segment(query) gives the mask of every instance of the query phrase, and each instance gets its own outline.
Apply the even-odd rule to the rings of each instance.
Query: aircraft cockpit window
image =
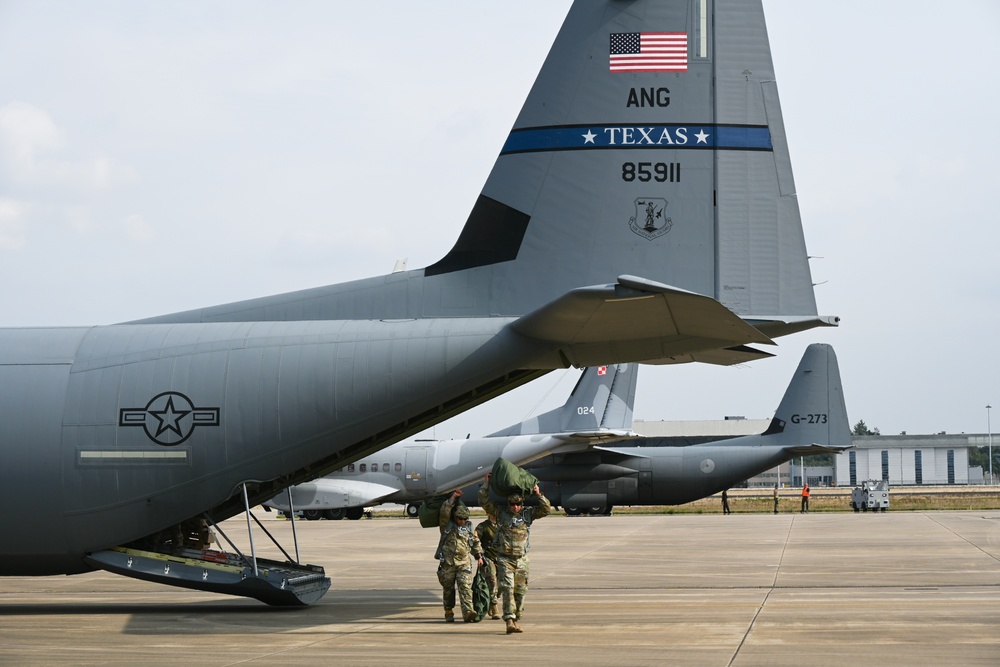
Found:
[[[394,468],[395,472],[401,472],[402,468],[402,464],[398,462],[394,464]]]
[[[390,464],[386,463],[382,463],[382,471],[385,472],[390,472]]]
[[[367,464],[362,463],[361,465],[360,463],[359,471],[363,473],[367,471]]]
[[[354,472],[355,470],[355,464],[351,463],[352,464],[348,464],[347,469],[348,472]]]

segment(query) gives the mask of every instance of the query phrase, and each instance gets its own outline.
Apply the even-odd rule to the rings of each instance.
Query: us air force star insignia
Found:
[[[652,240],[669,232],[672,227],[672,220],[664,214],[668,201],[662,198],[637,198],[635,201],[636,215],[630,218],[629,224],[632,231],[648,240]]]
[[[155,443],[165,446],[174,446],[180,444],[189,438],[197,426],[218,426],[220,422],[220,408],[211,408],[195,407],[187,396],[177,392],[165,392],[156,396],[143,408],[124,408],[120,410],[119,426],[130,426],[143,427],[147,436]]]

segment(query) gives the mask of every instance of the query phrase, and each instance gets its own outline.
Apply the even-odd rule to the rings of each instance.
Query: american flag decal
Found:
[[[675,32],[645,32],[641,33],[611,33],[610,38],[610,46],[609,67],[611,72],[654,72],[687,71],[688,57],[688,42],[687,33]]]

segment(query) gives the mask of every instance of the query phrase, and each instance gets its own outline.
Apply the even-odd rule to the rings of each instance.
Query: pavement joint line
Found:
[[[359,634],[364,634],[375,630],[388,624],[384,623],[373,623],[364,627],[345,632],[332,633],[320,639],[296,645],[291,645],[279,650],[276,650],[266,654],[258,655],[232,662],[225,663],[223,667],[230,667],[263,661],[267,664],[273,664],[271,659],[277,656],[287,653],[300,651],[306,647],[318,646],[332,641],[335,642],[346,639],[352,635]]]
[[[787,528],[785,538],[779,558],[778,564],[773,575],[772,584],[765,594],[759,605],[744,634],[734,652],[728,664],[728,667],[732,666],[753,629],[757,618],[764,608],[771,593],[777,586],[777,581],[782,565],[785,552],[791,538],[791,534],[795,521],[794,515]]]
[[[940,527],[949,532],[993,560],[1000,562],[1000,558],[990,553],[981,547],[971,542],[965,537],[954,530],[945,526],[940,522],[927,514],[923,515],[929,519]]]

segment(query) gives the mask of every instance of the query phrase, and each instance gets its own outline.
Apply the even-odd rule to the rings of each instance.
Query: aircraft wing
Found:
[[[560,440],[564,443],[553,449],[550,453],[568,453],[585,451],[593,448],[597,448],[601,445],[608,445],[625,440],[633,439],[638,436],[634,432],[623,430],[605,430],[596,431],[569,433],[554,435],[555,439]]]
[[[388,497],[398,492],[397,488],[383,484],[354,480],[321,478],[310,482],[297,485],[291,489],[294,510],[317,509],[323,510],[366,506],[379,503]],[[264,504],[281,510],[289,510],[287,491],[283,491]]]
[[[808,456],[820,454],[832,453],[836,454],[853,448],[853,445],[823,445],[814,443],[808,445],[794,446],[788,447],[784,449],[785,452],[794,456]]]
[[[513,322],[511,328],[525,337],[559,344],[560,353],[572,364],[579,367],[600,364],[607,360],[608,341],[612,341],[627,360],[652,363],[675,363],[697,359],[712,363],[730,364],[745,361],[754,356],[770,356],[742,346],[749,343],[773,344],[772,340],[713,298],[633,276],[620,276],[616,284],[578,288]]]

